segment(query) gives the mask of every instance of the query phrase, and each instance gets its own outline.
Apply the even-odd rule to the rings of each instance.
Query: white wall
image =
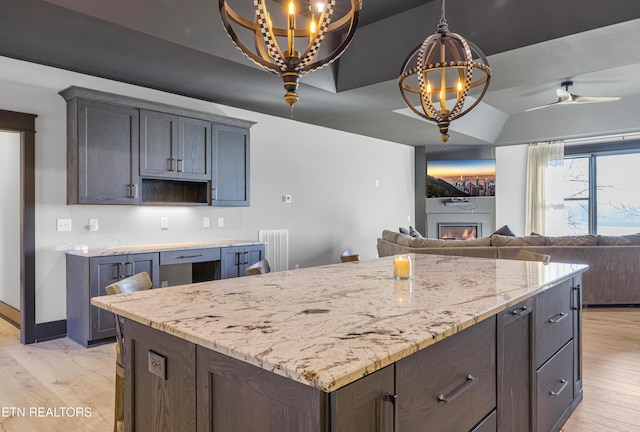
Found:
[[[525,228],[525,210],[526,176],[527,154],[528,144],[523,145],[505,146],[495,148],[496,160],[496,196],[495,200],[496,216],[496,228],[508,225],[515,234],[520,236],[530,234],[524,232]]]
[[[288,119],[279,118],[57,69],[0,57],[0,109],[37,114],[36,128],[36,314],[38,323],[65,319],[65,250],[77,244],[86,244],[90,247],[107,247],[119,244],[148,244],[216,239],[243,239],[256,240],[258,229],[288,228],[290,240],[290,267],[298,264],[302,267],[338,262],[339,252],[350,247],[364,259],[376,257],[376,239],[383,229],[405,223],[409,214],[414,220],[414,151],[412,147],[309,125]],[[251,208],[99,206],[66,206],[66,103],[57,92],[72,85],[116,93],[257,122],[251,129]],[[55,232],[56,218],[72,218],[72,232]],[[99,230],[94,236],[87,228],[89,218],[99,218]],[[169,230],[160,231],[160,217],[169,217]],[[202,216],[211,216],[212,228],[202,229]],[[292,204],[282,204],[282,194],[292,194]],[[225,228],[217,228],[217,217],[225,217]]]
[[[20,220],[21,216],[20,211],[20,135],[16,133],[0,132],[0,148],[2,156],[0,160],[0,201],[2,205],[0,212],[0,300],[16,309],[20,310]]]

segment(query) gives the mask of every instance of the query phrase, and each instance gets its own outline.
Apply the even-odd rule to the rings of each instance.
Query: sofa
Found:
[[[583,305],[588,306],[640,306],[640,233],[624,236],[585,235],[556,237],[537,235],[519,237],[515,236],[495,234],[489,237],[465,240],[445,240],[421,238],[384,229],[381,238],[376,239],[379,257],[408,253],[449,255],[484,258],[503,259],[515,259],[519,250],[525,250],[550,255],[552,262],[572,263],[589,265],[589,270],[583,274]]]

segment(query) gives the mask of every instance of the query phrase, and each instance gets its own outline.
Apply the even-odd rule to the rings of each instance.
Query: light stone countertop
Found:
[[[552,263],[547,266],[534,262],[413,254],[413,275],[410,281],[395,281],[392,276],[392,257],[317,267],[159,289],[135,293],[92,298],[92,304],[191,342],[327,392],[335,390],[468,327],[587,269],[585,265]]]
[[[261,244],[264,243],[259,241],[237,240],[219,240],[217,241],[193,242],[158,244],[136,245],[124,245],[115,247],[103,248],[90,248],[85,252],[81,250],[67,250],[66,254],[88,257],[93,257],[117,255],[153,252],[196,249],[207,248],[244,246]]]

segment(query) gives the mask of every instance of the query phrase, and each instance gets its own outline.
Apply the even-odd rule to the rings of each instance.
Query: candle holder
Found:
[[[410,255],[401,254],[399,255],[395,255],[393,263],[394,277],[397,280],[405,280],[411,278],[411,270],[412,264]]]

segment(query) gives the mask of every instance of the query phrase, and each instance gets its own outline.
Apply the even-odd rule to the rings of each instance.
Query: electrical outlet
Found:
[[[218,217],[217,222],[217,226],[220,228],[224,227],[224,218],[222,217]]]
[[[89,231],[94,232],[99,230],[99,228],[98,219],[90,219],[89,222]]]
[[[161,280],[161,286],[162,288],[170,286],[168,284],[168,281],[167,280],[163,280],[162,282]]]
[[[169,227],[169,222],[167,217],[162,217],[160,223],[160,228],[163,230],[167,230]]]
[[[203,228],[209,228],[210,226],[210,217],[206,216],[204,217],[203,218]]]
[[[292,196],[290,195],[283,195],[282,198],[282,202],[285,203],[291,203],[292,201]]]
[[[57,226],[56,230],[59,232],[68,231],[72,231],[72,224],[71,219],[56,219]]]

